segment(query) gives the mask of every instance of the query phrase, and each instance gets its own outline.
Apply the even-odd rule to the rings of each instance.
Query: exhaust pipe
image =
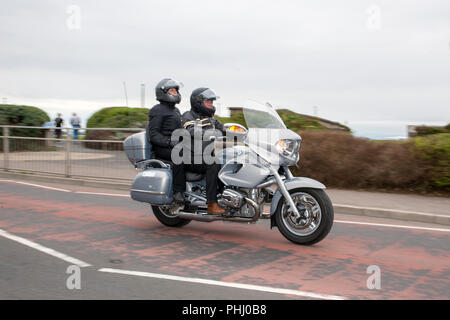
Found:
[[[245,223],[249,223],[256,222],[260,217],[260,208],[256,202],[246,197],[245,196],[245,201],[255,209],[255,215],[253,218],[231,217],[226,217],[218,215],[217,216],[213,215],[204,215],[180,211],[178,214],[178,217],[185,219],[206,222],[211,222],[220,220],[224,221],[228,221]]]

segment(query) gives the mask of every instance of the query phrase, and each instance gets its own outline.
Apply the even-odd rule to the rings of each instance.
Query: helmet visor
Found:
[[[177,81],[172,79],[169,79],[161,85],[161,89],[166,91],[167,90],[173,88],[179,90],[184,87],[183,83]]]
[[[211,89],[207,89],[200,94],[203,98],[203,100],[215,100],[220,98],[220,97],[216,95],[214,91]]]

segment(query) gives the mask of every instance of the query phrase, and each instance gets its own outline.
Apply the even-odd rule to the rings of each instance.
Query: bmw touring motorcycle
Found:
[[[285,238],[297,244],[311,245],[320,241],[326,237],[332,226],[334,217],[333,206],[325,191],[325,186],[316,180],[304,177],[294,177],[289,169],[299,161],[299,151],[301,143],[301,137],[287,128],[282,120],[271,105],[249,102],[243,108],[244,118],[248,128],[236,123],[223,124],[226,131],[226,137],[215,137],[214,144],[223,146],[224,141],[228,147],[216,150],[215,155],[222,165],[218,177],[224,185],[223,191],[218,196],[218,204],[226,210],[222,215],[215,215],[207,213],[205,175],[186,171],[185,205],[173,203],[172,172],[168,161],[153,159],[151,155],[151,147],[146,136],[146,131],[131,135],[123,142],[125,152],[135,168],[142,170],[136,175],[130,190],[132,199],[150,204],[155,216],[162,224],[172,227],[183,227],[193,220],[207,222],[222,220],[234,222],[255,223],[260,219],[270,219],[271,228],[276,226]],[[271,210],[264,211],[266,203]],[[222,144],[217,143],[222,139]]]

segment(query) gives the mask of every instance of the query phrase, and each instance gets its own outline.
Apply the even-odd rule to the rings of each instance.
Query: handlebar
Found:
[[[211,136],[210,139],[210,141],[220,140],[224,141],[222,140],[226,140],[227,137],[225,136],[221,136],[215,137],[217,136]]]

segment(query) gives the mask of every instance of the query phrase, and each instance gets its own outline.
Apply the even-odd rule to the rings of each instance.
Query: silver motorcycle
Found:
[[[302,140],[300,136],[287,128],[278,114],[271,105],[254,102],[249,102],[242,108],[247,127],[234,123],[225,123],[226,137],[211,137],[217,147],[215,155],[217,161],[222,164],[218,177],[224,185],[223,191],[218,196],[218,204],[227,211],[219,216],[207,213],[205,174],[186,172],[186,181],[185,204],[180,205],[173,202],[171,162],[152,158],[151,146],[144,132],[131,135],[124,142],[124,149],[129,159],[136,168],[142,170],[136,175],[130,190],[132,199],[150,204],[155,216],[162,224],[172,227],[183,227],[193,220],[205,222],[210,222],[219,220],[246,223],[255,223],[260,219],[270,219],[271,228],[276,226],[287,239],[297,244],[311,245],[324,239],[331,230],[334,217],[333,207],[322,183],[306,177],[294,177],[289,168],[299,162],[299,152]]]

